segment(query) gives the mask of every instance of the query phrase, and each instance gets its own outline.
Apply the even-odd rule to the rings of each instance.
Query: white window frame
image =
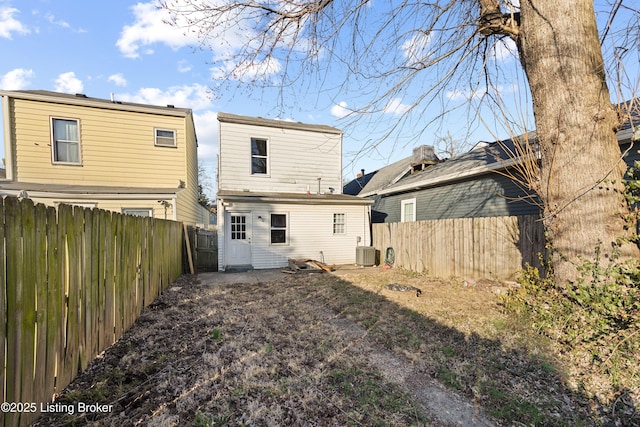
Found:
[[[154,145],[158,147],[162,147],[177,148],[177,133],[175,129],[158,128],[154,128]],[[169,138],[168,136],[159,136],[158,133],[160,132],[170,132],[173,134],[173,138]],[[169,139],[173,140],[171,144],[160,142],[161,141],[168,141]]]
[[[346,226],[347,223],[346,218],[346,213],[340,212],[335,212],[337,213],[333,213],[333,223],[332,221],[333,229],[333,234],[336,235],[343,235],[347,233]],[[337,221],[338,217],[339,218],[343,219],[339,222]],[[338,228],[341,228],[341,231],[337,231]]]
[[[270,245],[275,246],[288,246],[290,241],[289,236],[289,224],[290,226],[289,218],[289,214],[281,212],[270,212],[269,219],[269,241]],[[283,230],[285,231],[285,242],[281,242],[273,243],[271,231],[281,231]],[[285,217],[285,227],[274,227],[272,224],[272,215],[281,215]]]
[[[269,176],[271,168],[270,167],[270,142],[269,138],[261,137],[251,137],[250,142],[250,172],[252,176]],[[266,155],[253,155],[253,145],[254,141],[264,141],[266,145]],[[265,163],[266,169],[265,173],[257,172],[253,171],[253,158],[265,159]]]
[[[406,199],[401,201],[401,222],[415,222],[416,220],[416,200],[417,199],[414,198],[410,199]],[[406,220],[407,206],[408,205],[412,204],[412,209],[411,213],[413,219],[409,221]]]
[[[138,216],[145,217],[145,215],[140,215],[129,213],[131,211],[147,211],[148,213],[147,217],[153,218],[153,208],[142,207],[140,208],[122,208],[122,213],[125,214]]]
[[[63,117],[51,116],[50,119],[50,127],[51,149],[51,155],[52,163],[58,165],[73,165],[75,166],[82,165],[81,135],[80,120],[76,118]],[[62,161],[58,160],[57,149],[57,141],[55,134],[55,127],[54,123],[58,120],[63,121],[71,121],[76,123],[78,134],[78,141],[63,141],[69,143],[76,143],[78,148],[78,161],[76,162]]]

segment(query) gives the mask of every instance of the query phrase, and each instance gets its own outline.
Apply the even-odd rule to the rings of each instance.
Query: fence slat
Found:
[[[105,255],[104,258],[105,262],[104,281],[105,296],[104,311],[105,315],[104,320],[104,346],[107,347],[115,342],[115,315],[116,311],[115,306],[115,291],[114,274],[115,264],[116,234],[117,232],[116,227],[117,223],[116,214],[111,213],[107,214],[106,229]]]
[[[101,283],[100,276],[100,266],[101,254],[100,250],[101,226],[101,218],[100,211],[96,210],[92,210],[91,219],[90,223],[86,221],[86,224],[90,224],[91,241],[91,245],[90,249],[91,253],[91,273],[89,279],[92,304],[89,305],[88,309],[90,313],[92,321],[88,331],[91,343],[90,350],[90,354],[94,355],[100,353],[100,335],[99,331],[100,319],[100,309],[101,305],[100,294]]]
[[[6,308],[7,297],[6,294],[7,289],[6,284],[6,255],[4,245],[0,244],[0,402],[6,402],[5,387],[6,374],[4,368],[5,364],[6,340],[7,313]],[[0,242],[4,242],[5,238],[5,211],[4,200],[0,198]]]
[[[47,313],[49,309],[49,296],[47,278],[47,211],[44,205],[36,205],[34,218],[35,222],[35,246],[35,259],[32,268],[34,272],[35,279],[36,301],[36,331],[35,352],[34,373],[33,388],[35,392],[31,397],[36,396],[35,402],[41,402],[48,401],[51,396],[47,393],[49,390],[46,385],[47,351],[47,344],[48,322]]]
[[[98,343],[97,354],[109,345],[107,338],[106,315],[106,272],[108,247],[110,242],[107,225],[110,223],[111,213],[106,211],[97,211],[99,226],[97,242],[98,267],[96,287],[97,291],[97,299],[98,305],[97,309],[98,339]]]
[[[48,300],[46,318],[47,329],[46,336],[47,355],[45,373],[45,385],[49,400],[54,393],[62,389],[56,382],[56,377],[64,352],[64,330],[62,326],[64,318],[65,297],[61,271],[61,253],[64,249],[61,244],[61,228],[58,224],[57,212],[52,208],[47,208],[47,280]]]
[[[7,355],[6,378],[6,401],[13,402],[19,402],[21,397],[22,358],[22,318],[23,314],[22,299],[23,280],[22,275],[23,256],[22,247],[22,223],[21,206],[16,199],[7,199],[5,216],[6,234],[6,250],[7,264],[6,268],[7,282]],[[19,414],[13,413],[5,413],[5,425],[16,426],[19,421]]]
[[[80,355],[80,362],[81,370],[84,371],[87,367],[92,358],[93,338],[92,332],[94,319],[93,318],[93,307],[95,304],[93,296],[93,284],[91,280],[92,274],[92,236],[91,229],[93,222],[93,215],[91,209],[77,209],[77,215],[82,217],[84,226],[82,235],[81,248],[82,268],[81,275],[82,279],[80,283],[81,308],[80,329],[80,340],[82,343]]]

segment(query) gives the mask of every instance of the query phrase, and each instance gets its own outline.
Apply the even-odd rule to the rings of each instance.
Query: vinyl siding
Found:
[[[535,202],[526,197],[526,192],[519,188],[517,184],[507,177],[496,173],[491,173],[479,178],[426,189],[381,197],[376,197],[372,210],[373,222],[400,222],[401,200],[416,198],[416,220],[429,220],[449,218],[484,217],[519,215],[534,215],[539,213],[540,209]]]
[[[13,145],[15,170],[13,181],[46,184],[68,184],[122,187],[178,188],[181,180],[185,185],[176,199],[177,206],[169,208],[167,218],[173,219],[173,208],[177,209],[176,219],[191,224],[196,224],[201,217],[197,200],[197,147],[195,130],[191,114],[185,117],[54,103],[11,98],[10,103],[11,140]],[[52,160],[51,139],[51,117],[77,119],[80,127],[80,165],[54,164]],[[155,200],[143,200],[133,203],[129,201],[115,200],[111,202],[99,201],[97,207],[120,212],[123,207],[153,207],[155,217],[164,218],[164,208]],[[176,147],[159,147],[155,145],[155,128],[176,130]],[[42,199],[50,205],[53,199]]]
[[[186,167],[185,173],[181,179],[186,181],[186,186],[184,190],[178,194],[178,220],[191,224],[203,224],[201,212],[201,207],[198,203],[198,164],[196,134],[191,116],[186,119],[186,141],[184,153],[184,163]]]
[[[12,111],[13,139],[16,163],[16,180],[23,182],[50,183],[75,183],[85,185],[141,186],[177,188],[179,179],[185,180],[186,173],[185,156],[186,151],[185,118],[95,108],[16,99],[11,100]],[[80,138],[81,166],[52,164],[50,125],[50,117],[80,119]],[[154,131],[156,127],[175,129],[177,138],[177,148],[159,147],[154,146]]]
[[[318,178],[322,178],[321,183],[321,192],[328,193],[331,186],[337,194],[342,192],[341,172],[341,149],[342,136],[337,134],[288,129],[282,129],[221,122],[220,127],[219,190],[242,190],[278,192],[304,192],[308,190],[314,193],[318,193]],[[268,175],[251,175],[251,137],[268,139]]]
[[[233,209],[229,209],[230,212],[250,212],[251,222],[251,263],[255,269],[285,267],[289,258],[307,258],[323,261],[328,264],[355,264],[356,245],[368,245],[370,241],[370,232],[368,222],[368,206],[332,205],[274,204],[234,203]],[[288,241],[286,245],[271,245],[270,240],[270,213],[282,213],[288,215]],[[219,264],[222,268],[225,264],[224,243],[226,231],[224,220],[218,225],[219,251]],[[344,213],[346,217],[345,234],[333,234],[333,213]],[[359,236],[361,241],[357,242]]]

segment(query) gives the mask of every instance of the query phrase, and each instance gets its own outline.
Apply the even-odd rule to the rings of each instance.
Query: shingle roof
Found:
[[[247,125],[260,126],[283,129],[289,129],[338,134],[343,134],[343,131],[333,127],[325,125],[311,124],[307,124],[298,122],[279,120],[269,119],[231,114],[229,113],[219,112],[217,116],[218,121],[226,123],[246,124]]]
[[[386,166],[378,170],[365,186],[359,194],[361,196],[366,196],[372,194],[374,194],[380,190],[394,183],[410,172],[412,156],[409,156]]]
[[[379,171],[374,171],[365,174],[354,179],[343,186],[343,194],[352,195],[358,195],[368,183],[377,173]]]
[[[518,162],[523,152],[522,144],[524,140],[523,136],[511,139],[494,142],[451,158],[427,168],[422,171],[412,174],[405,173],[400,180],[389,177],[397,176],[403,171],[408,172],[410,158],[401,160],[381,169],[374,178],[382,173],[381,179],[372,186],[373,178],[359,196],[368,196],[378,194],[399,192],[427,185],[436,185],[441,182],[464,178],[470,175],[478,174],[505,167],[514,162]],[[532,142],[536,134],[529,133],[528,138]],[[406,164],[406,168],[401,167]]]

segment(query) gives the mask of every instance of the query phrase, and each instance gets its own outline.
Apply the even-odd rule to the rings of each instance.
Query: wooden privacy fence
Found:
[[[173,221],[129,216],[106,211],[61,205],[56,209],[34,204],[30,201],[7,197],[0,202],[0,327],[2,338],[0,353],[0,402],[35,404],[23,411],[2,411],[2,426],[26,425],[38,415],[30,410],[51,401],[53,394],[60,391],[102,351],[116,341],[151,301],[182,273],[182,224]]]
[[[445,277],[514,279],[519,271],[528,264],[540,267],[539,253],[545,254],[545,242],[543,226],[538,216],[498,217],[449,219],[411,222],[373,224],[372,231],[373,244],[380,253],[381,262],[384,262],[387,248],[392,248],[395,255],[394,266],[420,272],[425,271],[434,276]]]
[[[186,241],[190,246],[190,250],[187,254],[186,244],[183,254],[184,264],[184,271],[189,273],[190,267],[188,264],[188,256],[192,256],[192,264],[196,273],[209,272],[214,272],[218,270],[218,254],[217,229],[204,229],[191,226],[187,226],[186,231],[188,238]]]

